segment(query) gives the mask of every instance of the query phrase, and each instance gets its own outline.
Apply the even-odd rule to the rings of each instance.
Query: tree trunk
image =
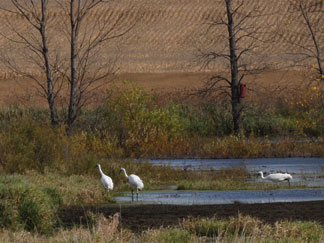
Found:
[[[79,17],[79,8],[75,14],[75,7],[74,0],[70,0],[70,16],[71,34],[71,38],[70,63],[71,74],[70,81],[70,97],[68,113],[67,128],[68,133],[70,133],[73,124],[77,115],[76,99],[77,89],[77,79],[78,81],[77,72],[77,44],[78,30],[78,26],[79,22],[74,18],[76,14],[78,19]],[[78,9],[80,6],[80,4],[78,4]]]
[[[42,52],[44,60],[46,76],[47,84],[47,98],[50,111],[51,120],[51,124],[55,126],[58,125],[58,117],[55,105],[54,97],[53,80],[49,58],[47,41],[46,30],[46,22],[47,0],[42,0],[41,3],[42,18],[40,22],[40,26],[39,30],[42,38],[42,42],[43,48]]]
[[[227,28],[228,26],[230,56],[231,76],[231,92],[232,110],[234,133],[235,135],[239,135],[241,128],[241,114],[242,106],[240,100],[240,88],[238,70],[238,61],[236,51],[236,39],[234,31],[234,23],[232,5],[232,0],[225,0],[226,4],[227,15],[228,21]]]

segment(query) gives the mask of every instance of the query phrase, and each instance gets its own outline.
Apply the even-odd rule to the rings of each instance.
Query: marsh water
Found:
[[[324,200],[324,189],[315,187],[324,187],[324,158],[260,158],[256,159],[176,159],[150,160],[150,163],[157,165],[163,165],[185,170],[216,170],[230,168],[245,168],[249,173],[256,175],[258,171],[262,171],[266,174],[278,172],[286,172],[292,174],[293,178],[290,184],[305,187],[305,189],[273,190],[252,190],[230,191],[180,191],[174,190],[147,192],[144,191],[140,193],[138,203],[168,204],[189,205],[215,204],[238,203],[258,203],[281,202],[288,202],[309,201]],[[131,200],[131,194],[127,194],[116,198],[117,202],[126,202]],[[252,181],[259,183],[263,182],[261,178],[255,177]]]
[[[289,190],[265,190],[219,191],[171,191],[149,192],[144,192],[139,194],[138,202],[135,199],[135,203],[160,204],[190,205],[203,205],[220,204],[243,203],[262,203],[285,202],[313,201],[324,200],[324,189],[293,189]],[[117,202],[131,202],[131,194],[127,194],[116,198]]]
[[[280,172],[292,174],[293,177],[292,184],[309,187],[324,187],[324,158],[319,158],[311,157],[313,158],[296,157],[294,158],[266,158],[244,159],[182,159],[150,160],[151,163],[155,165],[167,165],[173,168],[177,168],[187,170],[198,170],[202,171],[207,170],[214,170],[234,168],[245,168],[249,173],[257,175],[257,171],[262,171],[266,174]],[[256,176],[252,181],[261,182],[262,180]]]
[[[294,158],[264,158],[242,159],[178,159],[150,160],[150,163],[157,165],[167,165],[174,168],[178,168],[196,170],[204,170],[228,168],[239,167],[246,168],[250,172],[256,172],[261,170],[268,172],[286,172],[294,174],[308,173],[315,173],[322,172],[324,164],[324,158],[314,158],[316,157],[308,158],[296,157]]]

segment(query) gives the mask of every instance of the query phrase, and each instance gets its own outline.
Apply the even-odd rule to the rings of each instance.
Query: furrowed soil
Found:
[[[92,207],[73,207],[62,210],[60,215],[64,225],[68,227],[79,224],[88,224],[85,216],[86,212],[90,211],[97,214],[102,213],[106,218],[120,212],[120,226],[124,229],[129,229],[137,233],[147,229],[157,228],[177,225],[184,219],[190,217],[210,217],[215,216],[220,219],[226,219],[233,216],[234,217],[239,214],[244,215],[248,215],[259,219],[266,223],[274,224],[277,221],[287,220],[314,221],[324,224],[324,201],[311,201],[307,202],[272,203],[256,204],[243,204],[239,203],[218,205],[192,205],[188,206],[170,205],[111,205]]]
[[[124,33],[120,38],[110,38],[95,51],[96,55],[87,63],[92,63],[86,72],[98,74],[98,67],[107,67],[104,73],[117,73],[116,81],[132,80],[146,88],[162,92],[169,92],[201,88],[204,82],[216,74],[224,74],[228,79],[230,70],[226,59],[221,58],[207,64],[201,58],[202,52],[226,52],[227,39],[222,36],[227,30],[225,25],[218,25],[212,31],[206,22],[214,21],[226,15],[226,7],[217,1],[209,0],[184,0],[139,0],[135,2],[130,0],[118,0],[93,8],[86,17],[80,31],[80,39],[95,37],[103,23],[107,24],[106,28],[111,30],[112,37]],[[296,51],[296,47],[291,42],[298,42],[298,46],[312,46],[313,42],[308,30],[298,17],[292,14],[290,5],[284,1],[276,0],[271,1],[263,0],[258,1],[246,0],[242,6],[242,16],[246,21],[244,27],[252,28],[256,35],[252,41],[261,40],[253,46],[253,55],[249,54],[242,59],[240,64],[248,65],[248,69],[263,70],[261,75],[245,77],[243,81],[248,85],[248,99],[262,99],[267,104],[276,97],[297,96],[294,92],[301,87],[300,83],[308,83],[313,78],[296,63],[296,55],[290,55]],[[19,45],[22,36],[32,43],[39,37],[38,30],[34,28],[16,12],[10,0],[1,0],[0,8],[5,9],[0,16],[0,28],[3,38],[0,38],[1,49],[0,72],[0,109],[13,106],[34,107],[48,107],[46,96],[42,88],[47,86],[39,55],[25,45]],[[70,45],[67,37],[69,18],[64,9],[54,1],[50,1],[48,8],[48,22],[47,29],[51,62],[63,67],[62,72],[66,73],[66,62],[70,54]],[[101,80],[100,88],[93,90],[87,103],[98,105],[105,101],[106,91],[112,78]],[[68,87],[57,84],[56,88],[61,91],[56,98],[57,107],[67,106],[69,94]],[[250,38],[242,38],[237,49],[239,53],[252,43]],[[312,11],[312,18],[321,20],[323,11]],[[244,18],[246,14],[258,9],[257,18]],[[322,4],[316,4],[317,8],[321,8]],[[242,30],[242,36],[247,34]],[[240,22],[241,17],[235,21]],[[308,65],[306,70],[311,70]],[[323,41],[323,35],[319,41]]]

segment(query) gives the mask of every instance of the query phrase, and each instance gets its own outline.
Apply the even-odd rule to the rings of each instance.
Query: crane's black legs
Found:
[[[134,200],[134,190],[132,187],[132,203]],[[136,190],[136,198],[138,202],[138,187]]]

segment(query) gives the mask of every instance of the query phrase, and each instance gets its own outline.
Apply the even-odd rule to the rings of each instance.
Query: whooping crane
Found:
[[[264,177],[263,173],[264,172],[260,171],[257,173],[260,174],[262,179],[267,180],[269,180],[273,182],[277,182],[288,181],[289,187],[290,185],[290,181],[292,178],[292,176],[290,174],[286,173],[278,173],[270,174]]]
[[[138,201],[138,190],[142,190],[144,187],[144,185],[141,179],[136,175],[132,174],[128,176],[125,169],[123,168],[122,167],[120,171],[123,171],[125,176],[128,180],[131,186],[132,190],[132,202],[134,199],[133,195],[134,191],[134,188],[136,188],[137,199]]]
[[[99,171],[101,175],[101,182],[105,188],[109,191],[109,190],[113,190],[113,182],[111,178],[103,173],[101,169],[101,165],[99,164],[97,164],[97,166],[99,169]]]

